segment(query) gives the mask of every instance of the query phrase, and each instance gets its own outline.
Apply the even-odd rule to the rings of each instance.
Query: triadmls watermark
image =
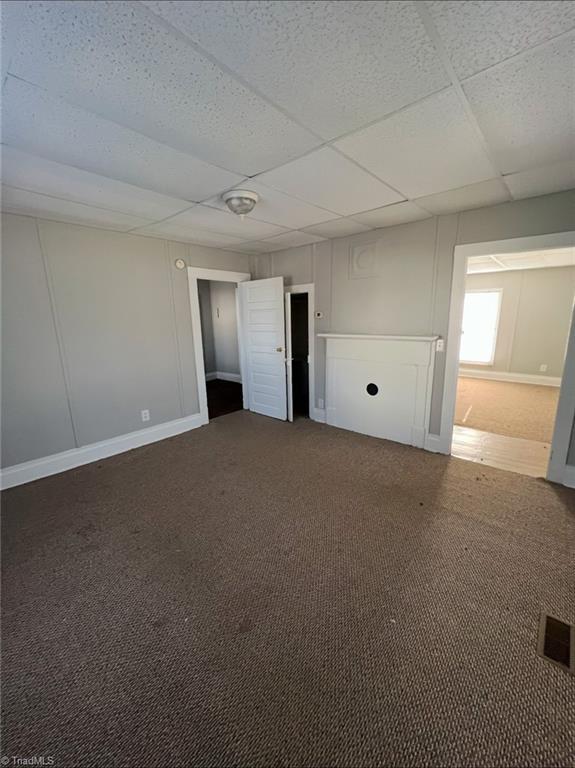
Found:
[[[39,755],[29,757],[15,756],[9,756],[5,755],[0,758],[0,766],[36,766],[37,768],[41,768],[44,766],[55,766],[55,756],[49,756]]]

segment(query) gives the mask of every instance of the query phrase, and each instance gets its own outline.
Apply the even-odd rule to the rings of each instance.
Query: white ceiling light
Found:
[[[251,212],[258,201],[259,197],[257,193],[248,190],[240,189],[235,189],[222,194],[222,199],[226,204],[230,211],[238,215],[242,218],[247,214]]]

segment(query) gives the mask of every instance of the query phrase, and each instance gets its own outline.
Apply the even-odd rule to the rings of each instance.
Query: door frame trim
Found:
[[[191,267],[187,267],[192,333],[201,424],[209,423],[202,332],[198,285],[198,280],[236,283],[236,309],[238,344],[244,409],[249,409],[249,397],[247,377],[245,375],[245,352],[243,343],[242,318],[239,306],[239,299],[237,287],[238,283],[251,280],[251,275],[248,273]]]
[[[286,351],[286,385],[288,404],[288,421],[293,421],[293,404],[291,359],[288,362],[288,350],[291,355],[291,308],[289,295],[308,293],[308,378],[309,418],[316,421],[315,394],[315,344],[316,340],[315,331],[315,287],[313,283],[288,286],[284,286],[286,341],[285,347]]]
[[[440,436],[430,435],[426,447],[431,450],[447,454],[451,454],[459,365],[459,353],[467,264],[469,256],[477,256],[575,246],[575,231],[564,232],[494,241],[456,245],[454,250],[451,295],[447,338],[443,396],[442,403]],[[546,477],[551,481],[571,485],[572,481],[567,461],[572,429],[575,418],[575,311],[574,307],[567,347],[551,448],[551,456]]]

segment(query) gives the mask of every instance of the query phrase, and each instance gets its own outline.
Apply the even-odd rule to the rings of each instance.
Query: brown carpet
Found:
[[[558,387],[523,384],[459,377],[458,382],[455,419],[457,425],[508,436],[549,443],[551,442],[559,393]]]
[[[575,679],[535,654],[538,618],[542,607],[568,622],[575,620],[575,493],[548,483],[301,420],[292,425],[238,411],[190,433],[4,493],[3,755],[54,756],[56,766],[529,766],[573,766],[575,758]]]

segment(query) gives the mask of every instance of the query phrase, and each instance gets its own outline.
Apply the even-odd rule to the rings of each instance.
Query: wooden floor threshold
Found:
[[[546,477],[550,451],[550,445],[546,443],[496,434],[456,425],[453,432],[452,455],[459,458],[494,467],[535,477]]]

